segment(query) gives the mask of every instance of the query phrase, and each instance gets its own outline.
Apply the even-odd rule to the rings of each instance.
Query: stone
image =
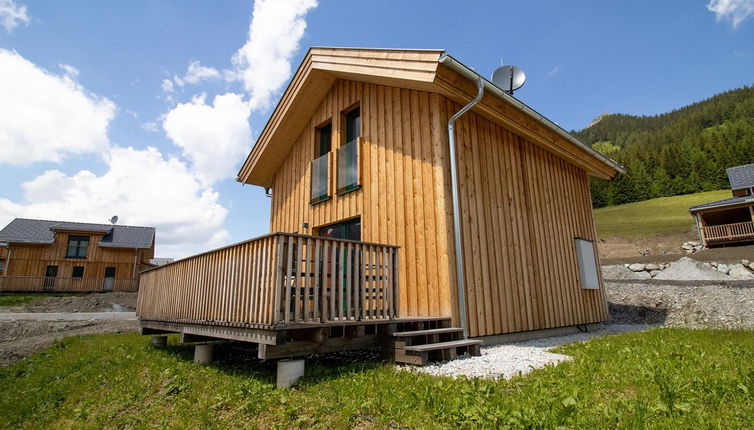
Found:
[[[726,264],[718,264],[717,266],[717,270],[721,272],[726,274],[728,273],[730,269],[728,265]]]
[[[744,266],[748,266],[750,263],[750,261],[746,259],[742,259],[741,262],[742,265]]]
[[[682,245],[681,248],[688,251],[689,250],[693,250],[694,248],[693,246],[687,243],[686,243]]]
[[[700,247],[701,245],[701,243],[696,241],[692,241],[688,242],[688,244],[694,247]]]
[[[210,364],[213,360],[213,349],[214,345],[210,344],[195,344],[194,362],[201,364]]]
[[[713,267],[717,267],[718,265],[718,263],[713,261],[714,262],[708,263]]]
[[[628,268],[630,265],[631,264],[626,263],[625,262],[624,267]]]
[[[667,268],[659,273],[654,279],[661,280],[732,280],[732,278],[710,266],[709,265],[684,256]]]
[[[748,265],[749,269],[754,270],[754,263],[751,263]]]
[[[742,264],[736,264],[731,267],[728,275],[733,278],[739,280],[749,280],[754,279],[754,275]]]
[[[661,270],[661,266],[655,263],[650,263],[646,265],[644,269],[651,272],[652,271],[657,271]]]
[[[304,376],[305,370],[305,360],[301,359],[297,359],[295,360],[281,360],[277,362],[277,373],[276,384],[278,389],[293,387],[300,377]]]
[[[649,279],[650,277],[649,273],[644,271],[638,272],[634,272],[630,270],[626,267],[619,265],[611,265],[607,266],[602,266],[602,272],[603,278],[608,281],[615,280],[632,280]]]
[[[639,263],[633,263],[628,266],[629,270],[636,272],[640,272],[645,270],[645,264]]]
[[[653,270],[649,272],[651,277],[653,278],[662,272],[659,270]]]

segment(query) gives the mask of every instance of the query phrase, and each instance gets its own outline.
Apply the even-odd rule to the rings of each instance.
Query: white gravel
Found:
[[[687,257],[682,257],[668,268],[659,273],[654,279],[659,280],[734,280],[730,276],[706,264]]]
[[[606,325],[599,329],[591,332],[491,346],[482,346],[480,357],[472,357],[466,356],[447,362],[434,363],[423,367],[398,366],[402,369],[422,372],[437,376],[463,377],[470,378],[477,377],[495,379],[502,378],[507,379],[519,375],[525,375],[532,370],[572,359],[570,356],[552,353],[548,351],[563,344],[575,342],[582,342],[596,337],[642,330],[654,327],[657,325]]]

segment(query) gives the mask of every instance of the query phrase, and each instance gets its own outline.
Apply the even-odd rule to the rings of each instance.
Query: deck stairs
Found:
[[[439,321],[433,328],[428,328],[421,324],[416,328],[391,333],[392,358],[395,362],[419,365],[424,365],[431,361],[447,361],[455,359],[465,354],[472,356],[479,356],[482,341],[465,338],[462,328],[450,327],[449,321]]]

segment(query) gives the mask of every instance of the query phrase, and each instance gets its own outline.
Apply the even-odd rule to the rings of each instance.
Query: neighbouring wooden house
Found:
[[[0,281],[0,291],[47,292],[74,291],[137,291],[140,271],[153,266],[147,262],[154,257],[155,227],[143,227],[16,218],[0,231],[0,247],[4,269]]]
[[[726,169],[731,187],[733,197],[726,199],[694,206],[689,208],[690,214],[694,217],[700,240],[705,247],[711,247],[744,242],[754,242],[754,164],[750,164]]]
[[[178,261],[143,273],[138,309],[145,332],[176,331],[187,335],[247,340],[260,343],[260,358],[290,356],[362,345],[341,328],[365,326],[360,333],[379,335],[382,322],[397,341],[399,361],[426,362],[427,351],[438,350],[453,357],[453,345],[463,345],[462,327],[474,337],[602,322],[608,319],[607,304],[598,262],[588,180],[590,176],[613,180],[624,169],[440,50],[407,50],[312,48],[306,55],[238,174],[238,182],[266,187],[271,197],[270,235]],[[302,329],[315,329],[316,335],[302,338]],[[451,346],[433,348],[433,342]]]

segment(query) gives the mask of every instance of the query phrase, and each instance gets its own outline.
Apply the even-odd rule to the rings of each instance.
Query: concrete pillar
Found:
[[[295,360],[279,360],[277,363],[277,388],[289,388],[294,385],[300,377],[304,376],[305,368],[305,360],[301,359]]]
[[[153,336],[151,340],[152,346],[158,348],[162,348],[167,346],[167,336]]]
[[[213,360],[213,344],[196,344],[195,347],[194,361],[201,364],[210,364]]]

